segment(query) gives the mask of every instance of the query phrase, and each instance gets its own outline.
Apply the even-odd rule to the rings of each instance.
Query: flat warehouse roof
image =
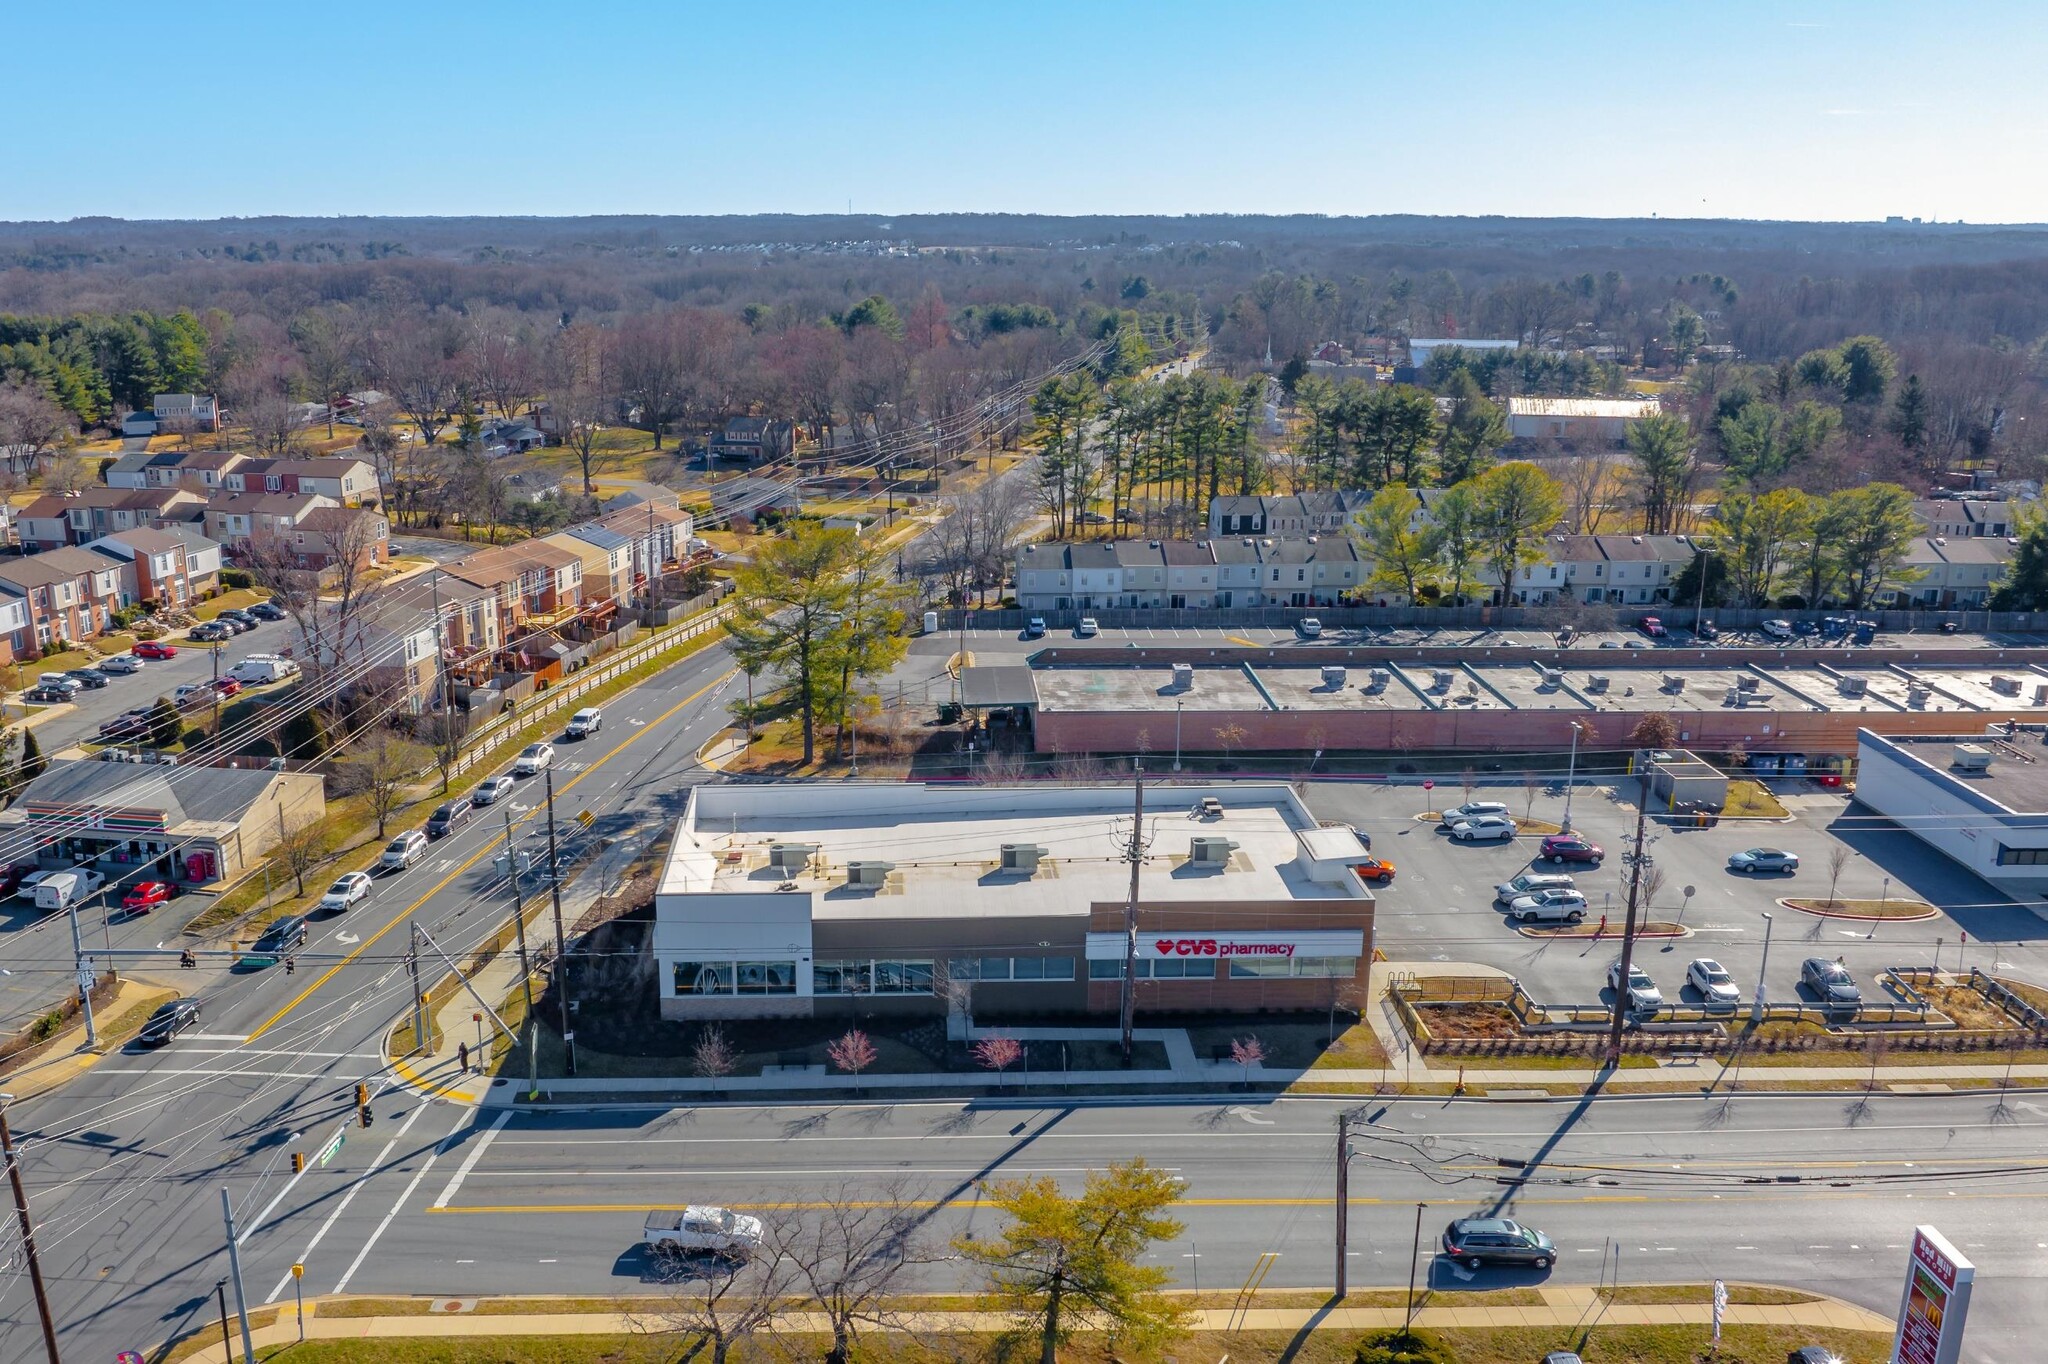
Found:
[[[699,787],[679,825],[659,894],[776,893],[786,884],[811,895],[815,919],[960,918],[1032,915],[1084,917],[1095,902],[1122,902],[1129,890],[1129,866],[1122,853],[1132,823],[1131,787],[953,787],[880,783],[774,787]],[[1150,842],[1140,873],[1140,898],[1150,901],[1318,901],[1371,898],[1354,876],[1326,882],[1312,879],[1297,861],[1317,823],[1285,785],[1148,788],[1144,831]],[[1224,839],[1236,845],[1222,866],[1195,866],[1190,856],[1195,839]],[[1043,849],[1034,873],[1003,868],[1001,854],[1006,843]],[[886,880],[878,886],[849,885],[849,863],[887,863]],[[810,847],[801,870],[774,864],[770,850],[777,844]],[[1195,811],[1205,797],[1222,802],[1222,817],[1202,817]]]
[[[1022,705],[1036,706],[1038,698],[1031,668],[1024,665],[965,667],[960,672],[962,702],[968,707],[985,708]]]
[[[1980,733],[1940,736],[1883,736],[1882,740],[1936,772],[1961,783],[2017,815],[2048,815],[2048,763],[2043,763],[2039,736],[2029,733],[2010,740]],[[1966,771],[1951,766],[1959,745],[1988,753],[1988,767],[1980,771]]]

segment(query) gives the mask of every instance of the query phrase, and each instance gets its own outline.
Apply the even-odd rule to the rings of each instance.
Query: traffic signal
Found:
[[[295,1174],[304,1172],[305,1167],[305,1153],[294,1151],[292,1155],[292,1169]]]
[[[183,969],[196,969],[196,958],[193,952],[188,949],[180,952],[179,966]]]
[[[372,1127],[374,1119],[371,1108],[366,1103],[359,1108],[359,1116],[360,1126],[366,1129]]]
[[[355,1087],[355,1104],[360,1108],[368,1103],[368,1092],[366,1083],[358,1082]]]
[[[294,974],[296,969],[295,956],[287,956],[285,960],[285,965],[286,975]]]

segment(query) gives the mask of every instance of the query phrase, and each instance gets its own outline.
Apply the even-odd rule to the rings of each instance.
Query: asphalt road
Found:
[[[749,1106],[467,1115],[407,1099],[364,1141],[302,1183],[253,1242],[255,1296],[288,1295],[281,1266],[304,1253],[310,1291],[466,1294],[634,1292],[657,1276],[635,1242],[646,1210],[700,1201],[753,1209],[774,1222],[805,1218],[822,1199],[907,1197],[917,1203],[932,1238],[991,1233],[1000,1224],[976,1193],[980,1180],[1048,1175],[1069,1186],[1108,1162],[1141,1154],[1187,1181],[1186,1235],[1155,1253],[1181,1285],[1233,1288],[1264,1252],[1278,1254],[1268,1287],[1325,1287],[1333,1282],[1334,1117],[1343,1103],[1222,1101],[1086,1106],[925,1103],[762,1108]],[[1970,1356],[1987,1364],[2019,1364],[2048,1320],[2038,1202],[2048,1190],[2048,1108],[2027,1101],[1994,1115],[1990,1098],[1740,1098],[1531,1104],[1412,1101],[1369,1105],[1374,1121],[1354,1139],[1350,1271],[1354,1287],[1405,1282],[1420,1200],[1426,1278],[1444,1292],[1542,1282],[1589,1283],[1617,1272],[1627,1281],[1764,1280],[1838,1294],[1878,1311],[1894,1310],[1914,1224],[1938,1225],[1980,1266]],[[1555,1237],[1560,1261],[1552,1271],[1489,1269],[1473,1275],[1430,1254],[1449,1218],[1477,1214],[1513,1215]],[[934,1265],[920,1287],[966,1286],[959,1264]]]
[[[1771,1000],[1795,999],[1800,960],[1808,956],[1842,957],[1869,997],[1878,995],[1871,977],[1884,967],[1932,964],[1939,950],[1944,968],[1972,964],[2048,985],[2048,924],[2033,908],[2014,902],[1865,808],[1800,781],[1782,781],[1795,816],[1793,823],[1724,823],[1711,830],[1650,825],[1647,850],[1664,876],[1647,916],[1684,924],[1691,936],[1640,942],[1636,957],[1669,998],[1680,994],[1687,962],[1708,955],[1729,968],[1747,1001],[1762,970]],[[1621,855],[1633,840],[1634,808],[1617,800],[1614,784],[1582,781],[1574,788],[1571,822],[1609,854],[1600,867],[1532,863],[1538,839],[1482,844],[1454,843],[1417,813],[1465,798],[1455,781],[1425,793],[1419,785],[1310,784],[1305,800],[1318,816],[1344,820],[1372,835],[1374,853],[1393,859],[1398,873],[1391,884],[1376,888],[1375,944],[1400,961],[1476,961],[1511,971],[1540,999],[1584,1003],[1605,998],[1605,967],[1620,953],[1616,939],[1524,937],[1508,924],[1493,888],[1526,870],[1566,871],[1588,897],[1590,918],[1605,914],[1618,934],[1625,905],[1626,868]],[[1870,925],[1822,919],[1778,906],[1780,896],[1827,897],[1829,849],[1851,849],[1838,886],[1842,898],[1916,897],[1944,911],[1934,920]],[[1557,821],[1563,816],[1562,782],[1532,800],[1518,777],[1477,785],[1473,798],[1506,802],[1514,813]],[[1802,864],[1797,874],[1750,876],[1727,870],[1727,855],[1757,845],[1798,852]],[[1764,967],[1765,913],[1772,914],[1768,969]]]
[[[120,1051],[60,1090],[11,1108],[67,1357],[96,1360],[149,1345],[209,1310],[215,1281],[226,1272],[218,1189],[229,1188],[247,1230],[290,1179],[288,1150],[315,1152],[350,1118],[354,1083],[385,1084],[378,1041],[409,995],[402,957],[412,917],[454,956],[496,929],[509,909],[508,887],[491,866],[501,819],[471,822],[408,872],[379,880],[374,896],[347,915],[317,920],[297,972],[178,971],[169,952],[159,964],[127,963],[128,973],[177,985],[203,999],[202,1028],[157,1051]],[[643,838],[679,810],[690,785],[702,777],[694,752],[724,723],[729,663],[723,648],[691,656],[606,706],[606,726],[594,740],[558,745],[555,778],[558,823],[589,809],[593,838],[610,849],[572,888],[585,898]],[[367,1133],[351,1126],[336,1157],[310,1170],[244,1244],[246,1284],[259,1302],[297,1255],[335,1282],[376,1237],[378,1217],[396,1189],[349,1181],[432,1146],[470,1123],[469,1109],[392,1092],[377,1102],[378,1125]],[[34,1310],[19,1259],[0,1250],[0,1356],[10,1360],[36,1342]],[[521,838],[538,827],[539,782],[527,779],[509,800]],[[131,925],[135,938],[172,940],[164,923]],[[60,925],[31,932],[69,953]],[[307,1245],[346,1203],[313,1250]]]

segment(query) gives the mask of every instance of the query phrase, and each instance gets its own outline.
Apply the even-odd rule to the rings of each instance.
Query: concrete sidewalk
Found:
[[[532,1313],[478,1315],[468,1299],[447,1314],[352,1317],[324,1316],[321,1306],[346,1299],[308,1300],[304,1330],[307,1340],[362,1340],[407,1337],[492,1337],[598,1335],[642,1336],[662,1332],[666,1325],[658,1311],[548,1312],[546,1299],[534,1299]],[[1710,1326],[1710,1304],[1605,1305],[1591,1287],[1541,1288],[1542,1306],[1501,1306],[1481,1304],[1426,1305],[1415,1312],[1414,1325],[1428,1329],[1553,1329],[1565,1331],[1631,1326]],[[1242,1311],[1203,1309],[1195,1312],[1189,1329],[1201,1332],[1361,1331],[1402,1327],[1407,1315],[1403,1308],[1326,1307],[1252,1308]],[[1729,1305],[1723,1319],[1728,1324],[1892,1333],[1890,1319],[1837,1299],[1821,1297],[1811,1302],[1769,1306]],[[913,1315],[904,1328],[920,1334],[993,1334],[1011,1327],[1011,1319],[996,1313],[936,1312]],[[275,1324],[252,1331],[257,1350],[298,1340],[298,1321],[288,1304]],[[773,1333],[823,1335],[829,1326],[818,1314],[798,1312],[776,1318]],[[186,1357],[195,1364],[228,1364],[230,1355],[216,1342]],[[1456,1295],[1437,1292],[1431,1295],[1437,1301]]]

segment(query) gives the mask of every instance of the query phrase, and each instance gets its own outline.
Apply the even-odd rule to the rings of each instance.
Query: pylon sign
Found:
[[[1933,1226],[1917,1226],[1911,1248],[1892,1355],[1893,1364],[1955,1364],[1959,1357],[1975,1269]]]

